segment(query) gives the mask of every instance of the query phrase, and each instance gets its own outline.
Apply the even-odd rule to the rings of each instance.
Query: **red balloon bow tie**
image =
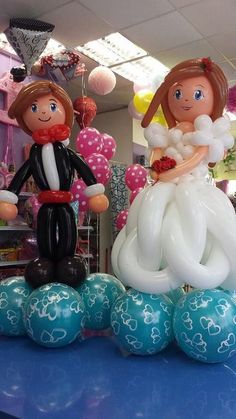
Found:
[[[71,131],[69,127],[67,125],[63,124],[57,124],[59,125],[55,125],[50,128],[40,129],[34,131],[32,135],[33,140],[38,144],[44,145],[48,143],[54,143],[54,142],[66,140],[70,135]]]

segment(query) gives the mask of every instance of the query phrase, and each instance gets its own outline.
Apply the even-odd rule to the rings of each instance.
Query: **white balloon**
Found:
[[[178,129],[171,129],[169,132],[170,141],[174,143],[175,144],[179,143],[182,139],[183,135],[182,131]]]
[[[189,133],[185,133],[182,138],[182,141],[184,145],[187,145],[192,143],[192,134],[194,133],[190,132]]]
[[[148,141],[149,148],[150,147],[155,148],[157,147],[164,148],[168,146],[168,137],[166,135],[158,134],[154,134]]]
[[[175,145],[175,148],[182,154],[183,151],[185,146],[184,145],[182,141],[181,141]]]
[[[183,157],[182,156],[176,149],[177,148],[172,147],[168,147],[165,151],[165,155],[169,157],[174,159],[177,163],[181,163],[183,161]]]
[[[194,153],[194,147],[191,145],[187,145],[185,146],[184,147],[182,153],[183,158],[186,159],[190,158]]]
[[[214,143],[213,143],[209,146],[208,157],[207,155],[208,162],[218,162],[222,160],[224,156],[225,151],[224,146],[222,142],[216,139],[214,139]]]
[[[167,205],[170,201],[172,199],[175,187],[174,184],[168,183],[160,183],[158,186],[149,188],[149,192],[145,195],[140,207],[137,223],[137,234],[138,244],[137,259],[139,265],[150,270],[159,269],[160,266],[162,253],[161,248],[161,228],[163,220],[163,216]],[[147,221],[152,219],[152,223]]]
[[[137,262],[137,234],[135,230],[127,236],[127,237],[125,242],[120,251],[118,258],[118,264],[121,270],[122,276],[118,279],[124,278],[127,284],[137,290],[141,292],[158,294],[167,292],[178,287],[183,284],[183,280],[175,275],[168,267],[160,271],[156,270],[148,270],[141,267]]]
[[[149,193],[149,191],[152,186],[148,186],[148,187],[144,189],[138,194],[130,207],[126,223],[126,235],[128,235],[132,230],[136,228],[137,224],[138,217],[140,206],[143,200],[145,195]]]
[[[212,121],[210,117],[211,116],[205,115],[200,115],[195,119],[194,124],[195,130],[200,130],[206,131],[211,129],[212,127]]]
[[[148,126],[148,127],[144,129],[144,136],[148,143],[150,147],[166,147],[168,144],[168,132],[166,128],[160,124],[158,123],[153,123]]]
[[[116,276],[116,277],[121,278],[121,274],[118,265],[117,260],[120,249],[125,240],[126,236],[126,226],[124,226],[117,236],[112,248],[111,256],[111,260],[113,271]],[[125,278],[124,277],[122,281],[124,285],[126,285],[125,280]]]
[[[219,137],[219,139],[223,144],[225,149],[227,149],[227,150],[233,147],[234,145],[235,140],[234,139],[233,135],[229,133],[225,133],[225,134]]]
[[[220,136],[230,130],[230,120],[227,118],[221,117],[214,121],[212,129],[213,133],[214,136],[216,137]]]
[[[186,244],[193,257],[197,260],[201,260],[204,250],[205,246],[207,229],[205,217],[199,198],[199,194],[197,186],[195,186],[193,182],[186,182],[180,184],[176,186],[175,193],[175,198],[178,211],[179,215],[179,221],[183,234]]]
[[[185,282],[196,288],[214,288],[220,285],[227,276],[229,272],[229,263],[227,258],[220,248],[217,242],[214,243],[214,246],[205,265],[204,266],[192,256],[190,251],[184,240],[183,233],[180,226],[178,214],[175,205],[172,203],[167,209],[167,214],[164,221],[163,228],[163,249],[169,266],[175,273],[175,274]]]
[[[48,143],[42,146],[42,158],[43,166],[46,178],[49,186],[51,190],[59,190],[60,188],[60,182],[56,163],[55,156],[52,143]]]
[[[202,131],[198,130],[200,131],[194,131],[196,132],[192,133],[191,142],[192,145],[208,145],[212,143],[213,141],[213,136],[211,132],[209,131]]]

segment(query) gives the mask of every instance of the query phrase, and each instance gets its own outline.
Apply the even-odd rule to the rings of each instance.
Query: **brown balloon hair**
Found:
[[[31,135],[32,133],[25,123],[23,117],[23,115],[27,108],[33,104],[36,99],[42,96],[50,94],[50,93],[58,99],[62,104],[65,110],[66,117],[65,124],[72,128],[73,122],[73,118],[74,114],[72,102],[66,91],[56,84],[50,81],[46,80],[39,80],[26,85],[21,89],[17,96],[15,100],[11,105],[8,111],[8,116],[12,119],[16,119],[19,125],[27,134]]]
[[[198,58],[184,61],[172,68],[165,78],[164,81],[157,90],[141,123],[142,127],[147,127],[150,123],[159,106],[161,106],[169,128],[176,126],[176,121],[170,110],[168,102],[168,92],[171,86],[182,80],[193,77],[205,76],[211,84],[214,96],[214,103],[212,115],[210,115],[213,121],[222,116],[223,110],[226,104],[228,92],[228,86],[226,78],[223,72],[218,65],[213,62],[210,58]]]

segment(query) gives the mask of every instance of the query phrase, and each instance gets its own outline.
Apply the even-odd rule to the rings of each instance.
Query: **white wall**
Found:
[[[144,137],[143,133],[143,129],[141,126],[140,120],[135,119],[134,118],[132,123],[133,125],[133,142],[142,146],[148,147],[147,146],[147,142],[145,138]]]
[[[132,155],[133,151],[132,146],[132,120],[126,108],[120,110],[109,112],[102,113],[97,115],[93,122],[93,127],[97,128],[101,132],[105,132],[110,135],[116,140],[117,146],[117,150],[113,160],[126,163],[128,165],[132,163]]]

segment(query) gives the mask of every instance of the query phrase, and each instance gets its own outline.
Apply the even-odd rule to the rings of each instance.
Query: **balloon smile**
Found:
[[[45,119],[37,118],[42,122],[48,122],[51,118],[50,116],[49,118],[44,120]]]
[[[193,106],[183,106],[182,109],[186,111],[190,110],[192,107]]]

